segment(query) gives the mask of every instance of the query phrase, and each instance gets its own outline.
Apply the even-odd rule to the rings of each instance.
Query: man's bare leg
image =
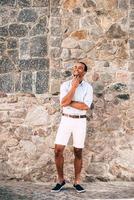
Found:
[[[64,160],[63,153],[65,146],[63,145],[56,144],[55,147],[55,162],[58,175],[59,184],[60,183],[61,183],[65,180],[64,177],[63,168],[64,164]]]
[[[82,167],[82,149],[80,148],[75,148],[74,146],[74,157],[75,155],[74,163],[75,177],[74,184],[79,184],[80,182],[80,175]]]

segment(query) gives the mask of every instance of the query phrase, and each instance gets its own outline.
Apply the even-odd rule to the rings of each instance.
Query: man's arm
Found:
[[[72,87],[70,91],[69,91],[65,97],[63,97],[63,100],[62,98],[60,105],[61,103],[62,108],[64,105],[64,107],[69,105],[71,102],[75,92],[75,87]]]
[[[70,104],[75,93],[75,91],[79,84],[79,78],[75,78],[74,80],[73,78],[72,86],[70,90],[62,99],[60,104],[63,108],[64,105],[64,107],[70,105]]]
[[[70,106],[77,109],[83,110],[87,110],[91,108],[91,106],[93,99],[93,90],[91,86],[90,87],[88,86],[87,92],[85,98],[84,97],[84,102],[72,101],[70,102]]]
[[[82,110],[88,110],[89,108],[86,104],[82,102],[72,101],[71,102],[69,105],[70,106],[77,109]]]

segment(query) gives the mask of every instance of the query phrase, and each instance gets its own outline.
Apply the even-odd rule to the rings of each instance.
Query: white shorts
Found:
[[[84,144],[86,135],[86,118],[71,118],[66,116],[62,116],[61,120],[56,137],[55,142],[55,144],[65,145],[66,146],[68,142],[71,135],[72,133],[73,137],[73,146],[77,148],[84,148]]]

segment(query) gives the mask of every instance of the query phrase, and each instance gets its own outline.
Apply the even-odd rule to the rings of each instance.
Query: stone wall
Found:
[[[93,85],[94,91],[94,109],[88,112],[88,125],[86,142],[83,154],[83,162],[82,180],[92,181],[95,180],[134,180],[134,160],[132,156],[134,152],[134,119],[134,92],[134,27],[134,0],[61,0],[63,1],[55,0],[0,0],[0,6],[0,99],[0,179],[16,179],[49,181],[56,179],[56,171],[54,161],[54,140],[60,119],[59,93],[60,83],[71,78],[71,67],[76,60],[84,61],[89,67],[85,79]],[[70,140],[69,145],[65,151],[65,174],[68,179],[73,179],[73,154],[72,141]]]

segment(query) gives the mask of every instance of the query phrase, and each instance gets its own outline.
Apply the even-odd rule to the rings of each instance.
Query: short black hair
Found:
[[[78,62],[84,65],[84,71],[87,72],[88,67],[87,66],[84,62]]]

